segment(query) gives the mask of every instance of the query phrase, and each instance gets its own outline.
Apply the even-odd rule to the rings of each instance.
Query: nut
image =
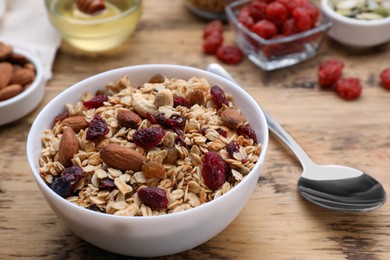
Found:
[[[105,9],[105,7],[104,0],[77,0],[76,5],[77,3],[77,8],[82,12],[86,13],[87,14],[94,15],[99,13]]]
[[[12,84],[0,89],[0,101],[2,101],[11,98],[15,96],[23,91],[23,87],[19,84]]]
[[[236,129],[246,121],[246,120],[242,114],[238,111],[236,109],[228,108],[224,110],[223,110],[220,115],[221,117],[222,123],[226,126],[232,129]]]
[[[153,161],[148,161],[147,163],[146,161],[142,167],[143,173],[146,178],[158,178],[162,177],[165,173],[165,169],[162,163],[161,162]]]
[[[0,42],[0,60],[4,60],[8,58],[9,56],[13,51],[13,47],[9,45],[7,45],[2,42]]]
[[[17,69],[13,72],[10,83],[17,84],[25,85],[32,82],[35,78],[35,72],[30,69],[26,68],[19,68],[21,69]]]
[[[117,119],[120,125],[120,126],[130,128],[135,128],[140,124],[142,120],[140,116],[134,112],[129,110],[120,110],[117,115]]]
[[[161,89],[157,94],[154,101],[154,105],[158,108],[162,106],[173,106],[173,97],[171,91],[168,89]]]
[[[61,123],[63,126],[69,126],[73,131],[77,133],[78,132],[82,129],[83,129],[87,128],[89,124],[88,123],[84,118],[84,116],[71,116],[73,117],[68,117],[64,119],[63,120]]]
[[[11,62],[15,64],[24,65],[28,63],[29,63],[29,61],[25,55],[17,53],[12,52],[9,56],[8,59]]]
[[[58,152],[59,156],[58,160],[62,165],[66,167],[70,162],[74,155],[78,152],[79,146],[76,135],[72,128],[71,127],[67,127],[63,133],[63,134],[60,140],[59,148]]]
[[[132,98],[132,105],[134,108],[134,109],[140,116],[145,117],[146,117],[146,114],[149,113],[155,116],[157,116],[159,113],[156,106],[152,103],[144,98],[142,94],[138,93],[135,93]]]
[[[13,66],[8,62],[1,62],[0,65],[0,89],[6,87],[9,83],[11,79],[13,72]]]
[[[193,89],[187,96],[187,98],[191,104],[192,105],[193,105],[197,104],[201,106],[202,104],[204,107],[205,103],[205,97],[202,91],[195,89]]]
[[[130,148],[122,146],[118,144],[110,144],[103,147],[100,151],[100,157],[103,161],[105,163],[111,167],[116,168],[122,170],[131,170],[135,172],[140,171],[145,160],[144,156],[136,151]]]

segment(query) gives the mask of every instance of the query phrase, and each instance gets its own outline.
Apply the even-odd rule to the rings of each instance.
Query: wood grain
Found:
[[[258,102],[268,112],[273,115],[300,144],[316,162],[353,166],[364,170],[383,183],[386,190],[390,191],[389,163],[390,159],[390,92],[383,89],[379,84],[378,73],[385,67],[390,65],[390,44],[367,50],[349,49],[327,38],[317,57],[293,67],[272,72],[260,71],[247,59],[237,66],[225,66],[234,77]],[[92,57],[71,51],[66,45],[62,46],[55,59],[52,78],[46,86],[47,93],[41,105],[25,118],[0,128],[0,259],[128,259],[92,246],[71,233],[62,221],[56,217],[44,200],[33,180],[26,158],[25,145],[30,127],[39,110],[61,91],[82,79],[101,72],[119,67],[147,63],[165,63],[186,65],[204,68],[211,62],[216,62],[215,57],[202,54],[201,50],[203,21],[189,13],[180,0],[145,1],[143,16],[135,34],[119,49],[109,54]],[[276,139],[271,136],[263,172],[251,199],[236,220],[221,233],[209,241],[191,250],[172,256],[164,257],[168,259],[304,259],[390,259],[390,209],[388,205],[369,213],[343,213],[326,210],[313,205],[301,198],[296,189],[296,182],[301,172],[301,167],[295,159]],[[319,89],[316,80],[316,70],[319,63],[326,58],[340,58],[346,63],[344,75],[359,77],[364,85],[363,95],[358,101],[346,102],[336,96],[334,92]],[[233,44],[233,32],[225,26],[225,44]]]

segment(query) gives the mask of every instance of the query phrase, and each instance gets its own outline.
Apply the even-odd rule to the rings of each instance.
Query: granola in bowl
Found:
[[[104,213],[127,216],[150,216],[167,214],[191,209],[215,199],[226,193],[242,181],[253,168],[258,160],[262,147],[257,141],[256,134],[250,126],[231,96],[218,86],[212,86],[205,78],[193,77],[187,80],[167,77],[157,74],[150,78],[149,82],[133,87],[129,78],[124,77],[94,93],[84,93],[78,103],[65,105],[65,112],[60,114],[53,119],[53,128],[43,131],[39,173],[49,187],[62,197],[79,206]]]

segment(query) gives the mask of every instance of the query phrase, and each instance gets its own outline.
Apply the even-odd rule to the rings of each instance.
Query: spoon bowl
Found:
[[[303,168],[303,172],[298,181],[298,190],[303,197],[316,205],[329,209],[341,211],[369,211],[380,207],[386,202],[386,193],[381,184],[376,180],[367,174],[357,169],[345,166],[335,165],[319,165],[314,163],[294,139],[269,115],[263,111],[267,121],[269,130],[283,142],[284,142],[299,160]],[[223,67],[218,64],[213,63],[208,66],[207,70],[232,81],[235,81],[232,77]]]

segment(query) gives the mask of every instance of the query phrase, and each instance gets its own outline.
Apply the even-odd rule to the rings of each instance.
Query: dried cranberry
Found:
[[[100,117],[99,115],[95,115],[93,119],[91,121],[86,133],[86,139],[89,140],[95,140],[100,138],[107,134],[109,131],[109,129],[105,120]]]
[[[321,63],[319,66],[317,74],[318,76],[318,81],[321,86],[332,86],[340,77],[342,73],[343,67],[344,69],[344,64],[342,61],[334,59],[330,59],[332,60],[327,60]]]
[[[216,105],[218,109],[222,107],[223,104],[227,106],[228,106],[228,102],[224,92],[223,89],[216,85],[210,89],[210,94],[212,95],[214,102]]]
[[[137,193],[142,203],[150,207],[151,208],[156,210],[165,208],[168,204],[168,201],[165,190],[161,188],[157,187],[149,187],[145,188],[142,188],[138,189]]]
[[[208,187],[213,190],[215,190],[222,186],[225,181],[227,177],[228,168],[226,163],[225,162],[219,154],[214,152],[207,152],[204,156],[202,167],[202,177],[207,187]]]
[[[267,3],[262,1],[253,1],[248,5],[249,13],[249,14],[253,19],[256,22],[265,18],[266,16]]]
[[[264,55],[267,57],[276,57],[288,54],[299,52],[303,50],[304,49],[304,45],[299,41],[294,41],[292,42],[271,44],[264,46],[263,51]],[[272,38],[273,39],[283,38],[283,35],[277,35]]]
[[[199,133],[202,134],[204,137],[206,134],[206,130],[209,128],[205,127],[201,129],[200,128]]]
[[[282,24],[287,20],[289,13],[287,8],[284,4],[275,1],[267,5],[266,10],[266,19],[271,22],[275,24]]]
[[[251,13],[249,6],[244,6],[239,12],[237,17],[239,22],[243,24],[243,25],[249,29],[252,27],[255,22],[256,21],[252,18]]]
[[[255,33],[261,37],[265,39],[269,39],[276,35],[278,32],[278,30],[275,24],[269,21],[265,20],[261,20],[252,26],[251,30]]]
[[[186,147],[187,146],[184,140],[184,136],[183,136],[184,134],[182,130],[175,128],[172,130],[176,133],[177,137],[177,141],[181,143],[182,145]]]
[[[167,128],[181,128],[185,126],[186,122],[186,118],[182,116],[174,115],[169,118],[166,118],[164,114],[158,114],[155,118],[158,123],[162,126],[166,127]]]
[[[136,145],[141,147],[145,149],[150,149],[154,147],[155,147],[161,143],[166,133],[164,129],[157,127],[151,127],[149,128],[143,128],[136,131],[133,135],[133,140]]]
[[[300,32],[305,31],[306,31],[312,28],[313,24],[313,22],[309,12],[307,8],[303,7],[297,7],[292,11],[292,15],[295,20],[297,27],[297,28]]]
[[[151,114],[147,112],[146,115],[147,120],[151,123],[153,124],[157,124],[158,123],[156,117]]]
[[[225,129],[219,128],[215,130],[222,136],[226,138],[227,138],[227,131],[223,130]]]
[[[382,71],[380,75],[381,83],[384,88],[388,90],[390,90],[390,67],[389,67],[387,68],[386,68]]]
[[[115,188],[115,184],[113,180],[109,178],[103,178],[105,179],[101,179],[100,182],[99,188],[102,189],[106,189],[111,190]]]
[[[104,95],[98,95],[96,96],[95,96],[89,100],[88,101],[84,101],[83,104],[87,109],[98,108],[104,105],[104,102],[108,101],[108,96]]]
[[[216,32],[222,34],[223,32],[223,25],[221,21],[219,20],[215,20],[211,21],[207,24],[206,25],[203,29],[203,38],[205,39],[211,34]]]
[[[253,140],[255,144],[256,142],[257,144],[257,137],[255,131],[253,129],[246,125],[242,125],[237,129],[237,133],[241,135],[245,136]]]
[[[183,106],[189,108],[191,107],[191,103],[188,101],[190,100],[188,100],[183,97],[176,95],[173,97],[174,107],[181,106]]]
[[[297,7],[302,6],[303,6],[303,4],[301,0],[275,0],[275,1],[280,3],[287,7],[288,11],[290,12]]]
[[[220,46],[222,45],[223,41],[223,35],[219,33],[215,32],[211,33],[213,34],[208,35],[206,39],[204,39],[203,46],[203,51],[208,54],[215,54]]]
[[[235,64],[239,63],[242,59],[243,58],[243,54],[241,50],[238,47],[234,46],[223,46],[217,49],[216,55],[219,60],[227,64]]]
[[[65,169],[62,173],[62,175],[74,175],[76,179],[80,180],[84,177],[84,173],[83,169],[79,166],[78,165],[74,165],[74,166],[69,167]]]
[[[62,173],[61,176],[55,178],[51,185],[51,189],[56,193],[62,197],[65,198],[71,196],[76,185],[83,177],[84,179],[84,173],[81,167],[77,165],[66,168]]]
[[[282,26],[282,34],[287,36],[290,35],[294,34],[298,32],[298,30],[296,26],[295,20],[291,18],[289,19],[287,19]]]
[[[346,100],[354,100],[358,98],[361,94],[362,90],[362,87],[358,78],[348,77],[350,78],[341,78],[336,82],[335,86],[335,90],[338,95],[342,98]]]
[[[233,154],[239,152],[240,148],[240,145],[234,140],[232,140],[227,146],[227,150],[229,154],[229,155],[233,157]]]

